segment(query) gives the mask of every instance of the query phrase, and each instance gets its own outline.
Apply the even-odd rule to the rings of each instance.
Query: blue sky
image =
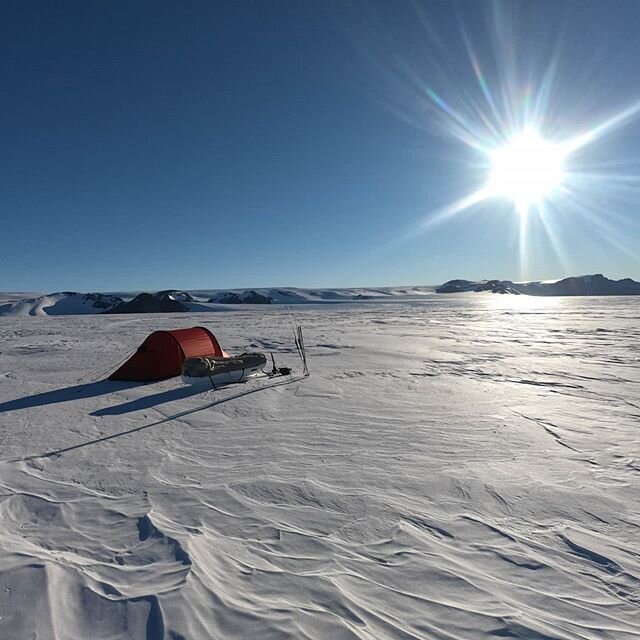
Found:
[[[536,103],[543,135],[562,141],[589,130],[638,102],[640,4],[636,0],[561,2],[332,2],[273,1],[209,2],[74,1],[46,2],[5,0],[0,7],[2,149],[0,290],[27,291],[293,286],[314,287],[438,283],[455,277],[533,279],[600,272],[611,277],[640,277],[640,215],[638,209],[640,118],[633,113],[570,157],[568,169],[580,175],[568,194],[548,204],[544,225],[537,214],[529,215],[524,246],[520,234],[521,219],[509,201],[490,199],[426,227],[442,208],[479,188],[486,179],[488,158],[456,137],[451,111],[481,137],[492,127],[503,133],[516,122],[527,123],[526,108]]]

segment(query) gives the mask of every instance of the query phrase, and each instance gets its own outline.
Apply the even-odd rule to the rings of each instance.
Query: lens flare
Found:
[[[640,187],[639,157],[627,142],[625,154],[613,159],[596,148],[605,138],[640,120],[640,98],[629,91],[619,92],[615,99],[629,101],[612,110],[609,94],[596,92],[597,83],[572,88],[575,78],[565,75],[576,66],[572,59],[566,64],[566,44],[562,27],[552,30],[543,48],[537,46],[524,5],[496,1],[487,3],[486,21],[465,21],[459,14],[456,19],[457,33],[446,29],[453,24],[445,21],[442,33],[438,31],[429,11],[414,3],[419,40],[407,38],[408,48],[396,38],[392,26],[374,11],[357,19],[368,30],[357,49],[374,64],[378,86],[385,88],[384,102],[390,111],[416,129],[451,140],[451,155],[444,156],[434,175],[438,182],[447,171],[468,174],[468,189],[445,196],[430,196],[432,205],[386,242],[389,247],[412,241],[419,234],[426,234],[465,215],[478,214],[491,224],[500,223],[509,249],[519,256],[521,280],[530,277],[534,257],[554,257],[569,273],[575,230],[585,239],[588,233],[637,261],[637,247],[631,245],[625,231],[635,223]],[[601,64],[596,56],[581,62],[581,66]],[[451,182],[459,184],[459,173]]]

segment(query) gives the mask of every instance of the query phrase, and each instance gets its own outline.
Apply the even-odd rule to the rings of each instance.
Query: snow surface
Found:
[[[227,351],[274,350],[278,364],[298,365],[288,316],[280,307],[264,307],[214,314],[0,318],[0,639],[77,640],[136,639],[454,639],[498,638],[623,640],[640,637],[640,393],[640,310],[634,298],[572,298],[461,296],[428,296],[417,302],[299,307],[296,312],[305,328],[311,378],[259,391],[260,381],[195,395],[177,379],[146,385],[92,381],[155,330],[200,325],[211,328]]]

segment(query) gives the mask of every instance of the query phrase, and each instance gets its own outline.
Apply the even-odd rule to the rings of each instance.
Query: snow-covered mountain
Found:
[[[168,293],[162,292],[154,294],[142,293],[131,300],[126,302],[122,301],[114,307],[108,310],[103,313],[116,314],[141,313],[156,313],[179,312],[185,312],[191,310],[187,306]]]
[[[75,315],[83,313],[144,313],[224,311],[233,305],[244,304],[314,304],[415,298],[433,294],[435,287],[415,286],[408,287],[329,289],[273,288],[221,290],[193,290],[189,291],[169,289],[153,293],[141,292],[122,292],[111,294],[64,292],[21,299],[17,294],[0,294],[0,316],[55,315]]]
[[[169,289],[154,293],[153,295],[158,298],[161,299],[167,298],[181,302],[194,302],[197,300],[188,292],[179,290]]]
[[[58,292],[37,297],[13,301],[0,305],[0,316],[31,316],[54,315],[71,315],[94,314],[106,312],[123,302],[120,297],[99,293]]]
[[[485,292],[517,295],[522,294],[537,296],[577,296],[640,295],[640,283],[628,278],[620,280],[611,280],[600,274],[566,278],[556,281],[514,282],[507,280],[490,280],[474,281],[458,279],[448,281],[439,287],[421,286],[362,288],[309,289],[297,288],[270,288],[219,290],[186,290],[168,289],[153,293],[135,292],[112,294],[95,293],[61,292],[20,299],[20,294],[0,294],[0,316],[72,315],[106,313],[151,313],[224,311],[240,304],[316,304],[414,300],[436,293]]]
[[[232,304],[271,304],[272,300],[273,300],[271,296],[261,294],[252,289],[247,291],[239,292],[232,292],[234,291],[220,293],[208,300],[209,303]]]
[[[381,300],[394,298],[417,298],[434,293],[435,286],[410,286],[400,287],[355,288],[315,288],[311,289],[287,287],[273,288],[242,289],[226,290],[211,292],[211,299],[221,294],[234,293],[241,297],[256,294],[271,299],[272,304],[309,304],[333,302],[349,302],[361,300]],[[194,295],[205,292],[193,291]]]
[[[436,289],[436,293],[485,292],[488,291],[493,293],[540,296],[597,296],[620,295],[640,295],[640,283],[628,278],[617,280],[612,280],[600,274],[568,277],[557,281],[514,282],[507,280],[492,280],[472,281],[459,279],[448,281]]]
[[[521,293],[514,283],[510,281],[489,280],[477,281],[471,281],[460,279],[455,279],[445,283],[436,289],[436,293],[456,293],[489,291],[493,293],[509,293],[517,295]]]

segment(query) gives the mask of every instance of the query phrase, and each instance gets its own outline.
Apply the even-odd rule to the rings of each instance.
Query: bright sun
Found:
[[[526,212],[530,206],[542,200],[561,184],[564,176],[564,164],[566,152],[563,146],[546,141],[534,130],[527,129],[509,140],[505,145],[490,152],[491,168],[487,190],[491,196],[507,198],[513,201],[521,212]]]

